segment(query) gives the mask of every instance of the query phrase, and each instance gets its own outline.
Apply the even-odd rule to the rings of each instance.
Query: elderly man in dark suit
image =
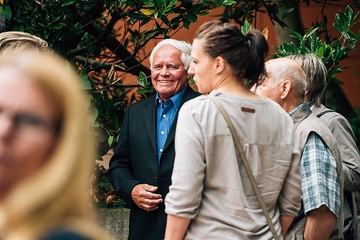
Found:
[[[129,239],[134,240],[144,239],[155,240],[163,239],[166,225],[166,217],[163,200],[168,192],[171,184],[171,177],[175,153],[174,148],[174,140],[178,111],[183,103],[199,95],[188,86],[189,77],[187,71],[191,61],[191,45],[185,42],[171,39],[166,39],[158,43],[153,50],[150,57],[150,63],[152,83],[157,93],[153,96],[128,106],[124,117],[119,139],[115,152],[110,161],[109,178],[118,195],[125,201],[130,209]]]

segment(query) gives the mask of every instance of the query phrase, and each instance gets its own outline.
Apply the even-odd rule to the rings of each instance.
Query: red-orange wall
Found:
[[[341,73],[337,75],[337,78],[345,83],[341,86],[347,97],[350,103],[354,106],[360,107],[360,42],[357,46],[357,49],[349,54],[348,58],[347,58],[341,62],[341,66],[346,69]],[[311,27],[311,23],[317,21],[322,21],[321,12],[321,4],[310,3],[310,5],[306,7],[305,3],[300,4],[301,10],[301,15],[303,26],[307,28]],[[350,4],[354,2],[351,0],[344,1],[339,0],[335,1],[327,1],[332,3],[335,5],[327,5],[324,11],[328,19],[328,26],[327,26],[329,30],[334,29],[332,25],[335,20],[335,14],[341,10],[344,12],[346,4],[352,5]],[[278,46],[275,35],[270,33],[274,32],[274,27],[272,26],[268,16],[264,14],[257,14],[257,28],[262,29],[267,26],[269,26],[269,46]],[[357,33],[360,29],[360,26],[356,26],[356,28],[352,30]],[[336,31],[331,31],[332,36],[338,35]],[[355,11],[359,11],[359,9],[352,8]]]
[[[348,58],[341,62],[341,66],[348,68],[336,76],[345,83],[342,87],[348,99],[352,105],[360,107],[360,44],[357,45],[358,49],[351,53]],[[218,14],[221,14],[222,9],[214,9],[209,15],[200,17],[198,18],[198,22],[191,24],[189,29],[184,28],[174,34],[172,38],[192,42],[195,33],[198,27],[203,23],[209,20],[218,19]],[[321,14],[321,4],[311,3],[308,7],[303,3],[300,4],[301,10],[301,14],[303,25],[306,28],[311,27],[311,23],[317,21],[322,21]],[[256,16],[256,26],[252,26],[260,30],[264,29],[265,27],[269,27],[269,40],[270,51],[274,52],[273,46],[279,46],[276,39],[274,28],[269,18],[266,14],[258,13]],[[346,4],[351,4],[352,0],[343,1],[341,0],[335,1],[328,1],[338,5],[331,6],[327,5],[325,10],[328,20],[328,29],[332,29],[332,24],[335,18],[335,14],[341,9],[344,11]],[[157,41],[154,40],[147,45],[146,49],[150,52],[152,48],[156,45]],[[148,66],[148,60],[143,63]],[[360,26],[357,26],[356,33],[360,28]],[[359,9],[352,8],[355,11],[359,11]]]

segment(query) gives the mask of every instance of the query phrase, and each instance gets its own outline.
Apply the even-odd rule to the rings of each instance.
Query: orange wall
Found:
[[[350,103],[354,106],[360,107],[360,44],[357,44],[357,49],[349,54],[348,58],[347,58],[341,62],[341,66],[346,69],[341,73],[335,76],[344,83],[341,87],[345,93]],[[311,27],[311,23],[315,21],[322,21],[321,12],[321,4],[311,3],[308,7],[303,3],[299,6],[301,6],[301,15],[303,26],[307,28]],[[335,14],[341,10],[344,12],[345,7],[346,3],[350,5],[354,1],[343,1],[339,0],[331,2],[339,5],[327,6],[324,11],[328,19],[328,23],[327,27],[329,30],[333,29],[332,24],[335,20]],[[274,27],[272,26],[268,16],[264,14],[258,14],[257,19],[258,29],[262,29],[267,26],[269,26],[269,46],[278,46],[275,35],[270,33],[274,32]],[[360,26],[356,26],[357,27],[352,31],[357,32],[360,30]],[[338,34],[334,31],[329,32],[333,35]],[[359,9],[353,8],[354,11],[359,11]]]
[[[352,105],[360,107],[360,44],[358,44],[358,49],[351,53],[348,58],[341,62],[341,67],[349,67],[341,73],[336,76],[345,83],[342,87],[348,99]],[[215,9],[208,15],[199,17],[197,22],[190,25],[189,29],[184,28],[174,34],[172,38],[192,42],[195,32],[201,24],[209,20],[218,19],[217,15],[222,13],[222,9]],[[307,28],[311,27],[311,23],[317,20],[321,21],[321,5],[319,4],[312,3],[308,6],[302,3],[301,5],[301,11],[303,26]],[[269,18],[266,14],[258,13],[256,16],[256,26],[252,26],[260,30],[264,29],[267,25],[269,28],[269,40],[270,52],[274,52],[273,46],[279,46],[276,39],[274,28]],[[338,4],[342,4],[342,6],[328,6],[324,9],[328,19],[328,29],[332,29],[332,24],[335,18],[335,14],[339,12],[341,8],[343,12],[347,3],[351,3],[353,1],[344,1],[338,0],[330,2]],[[158,41],[154,40],[147,45],[147,51],[151,51]],[[143,64],[148,66],[148,61],[145,61]],[[356,33],[360,29],[357,25]],[[360,10],[353,8],[355,12]]]

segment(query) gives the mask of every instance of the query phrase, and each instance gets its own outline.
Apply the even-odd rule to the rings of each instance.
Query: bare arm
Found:
[[[182,240],[184,237],[191,220],[191,219],[180,217],[172,215],[168,215],[167,217],[167,221],[165,235],[165,240]]]
[[[305,226],[304,235],[304,239],[307,240],[328,240],[331,234],[333,228],[336,221],[336,217],[334,213],[329,210],[324,204],[317,209],[311,211],[307,213],[307,220]]]
[[[288,230],[290,226],[293,221],[294,217],[292,216],[280,216],[281,232],[281,233],[283,237],[284,239],[286,235],[286,233]]]

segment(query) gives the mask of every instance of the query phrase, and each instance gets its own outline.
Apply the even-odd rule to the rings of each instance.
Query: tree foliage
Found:
[[[99,131],[98,142],[101,155],[105,154],[114,144],[118,133],[124,109],[130,102],[134,101],[135,96],[126,93],[138,84],[124,85],[123,80],[127,74],[138,76],[143,87],[139,91],[142,95],[152,91],[151,87],[147,87],[150,70],[141,63],[148,57],[143,47],[151,40],[170,37],[182,28],[188,28],[192,22],[196,22],[199,16],[208,14],[213,8],[228,6],[233,6],[237,9],[238,2],[231,0],[202,0],[196,1],[186,0],[180,1],[170,0],[35,0],[2,0],[0,11],[6,19],[7,30],[24,31],[38,36],[46,40],[53,49],[63,56],[78,69],[84,84],[84,89],[90,93],[94,116],[94,125]],[[248,14],[243,16],[237,16],[238,21],[250,17],[250,13],[256,8],[262,6],[253,4],[250,8],[246,6]],[[227,20],[236,15],[227,14]]]
[[[299,44],[297,46],[291,42],[287,43],[285,42],[281,43],[280,47],[273,47],[276,51],[274,58],[286,56],[293,54],[298,54],[313,53],[322,59],[328,70],[328,81],[334,81],[342,85],[342,81],[336,78],[336,74],[344,71],[340,64],[340,61],[346,58],[348,54],[356,49],[356,45],[360,40],[360,30],[357,32],[352,32],[353,26],[360,22],[358,18],[359,12],[354,12],[351,7],[347,6],[344,13],[341,11],[335,15],[335,21],[332,26],[340,33],[340,37],[331,38],[326,35],[327,31],[320,31],[322,26],[316,26],[312,27],[303,35],[293,30],[291,37],[299,40]]]
[[[300,0],[264,0],[256,1],[246,0],[242,1],[224,0],[74,0],[0,0],[0,12],[6,19],[7,30],[24,31],[39,36],[48,42],[51,47],[78,69],[85,91],[89,93],[94,121],[93,125],[98,131],[97,141],[99,152],[99,158],[107,152],[116,143],[125,107],[140,95],[127,94],[135,88],[144,96],[153,90],[149,81],[150,70],[142,63],[148,56],[143,48],[151,41],[156,39],[171,38],[180,28],[188,28],[192,23],[197,22],[199,16],[207,15],[213,9],[222,7],[223,13],[217,17],[224,22],[232,21],[242,25],[243,32],[252,27],[245,22],[252,22],[257,12],[266,13],[272,21],[283,27],[287,26],[284,20],[287,15],[293,12]],[[358,23],[357,14],[346,8],[345,13],[339,13],[336,18],[335,29],[341,32],[341,37],[335,39],[329,36],[326,27],[327,20],[325,15],[322,23],[316,23],[305,35],[293,31],[293,37],[300,40],[300,45],[289,43],[283,43],[277,50],[276,56],[293,53],[306,52],[314,52],[323,58],[330,70],[330,77],[335,80],[335,74],[342,70],[339,64],[355,46],[359,39],[359,33],[351,32],[351,27]],[[109,183],[101,180],[104,176],[100,174],[97,178],[98,183],[93,193],[94,199],[99,202],[99,191],[105,191],[109,189]],[[123,81],[127,75],[137,76],[138,83],[126,84]],[[326,4],[332,4],[327,1],[317,1],[303,0],[307,5],[311,2]],[[115,196],[106,196],[106,203]],[[359,5],[358,1],[354,0],[354,4]]]
[[[232,21],[242,25],[246,20],[250,22],[254,19],[256,12],[265,12],[273,21],[285,27],[284,16],[295,10],[289,2],[297,4],[299,0],[266,0],[256,1],[246,0],[242,1],[224,0],[102,0],[0,0],[0,12],[6,19],[7,30],[25,31],[45,39],[53,49],[63,56],[78,69],[85,89],[89,94],[93,109],[94,125],[99,131],[98,142],[101,156],[113,147],[119,132],[124,109],[129,103],[135,100],[139,95],[126,94],[136,87],[140,87],[138,92],[145,95],[152,91],[149,80],[150,70],[142,63],[148,56],[143,47],[153,40],[172,37],[180,28],[188,28],[193,23],[197,21],[199,16],[206,15],[213,9],[222,7],[223,13],[217,17],[225,22]],[[315,50],[325,58],[333,54],[334,48],[339,55],[333,62],[331,68],[334,74],[340,70],[337,63],[347,55],[340,56],[344,41],[358,37],[358,33],[351,33],[350,28],[357,22],[355,14],[347,12],[340,14],[334,27],[343,33],[342,38],[335,42],[331,40],[326,40],[322,50]],[[292,45],[279,47],[278,51],[291,48],[305,49],[311,41],[309,52],[320,46],[319,31],[328,32],[323,26],[318,25],[305,35],[293,33],[295,38],[307,38],[301,46]],[[138,77],[138,83],[130,84],[124,84],[123,80],[130,74]],[[308,5],[311,0],[303,1]],[[312,1],[318,3],[322,1]]]

